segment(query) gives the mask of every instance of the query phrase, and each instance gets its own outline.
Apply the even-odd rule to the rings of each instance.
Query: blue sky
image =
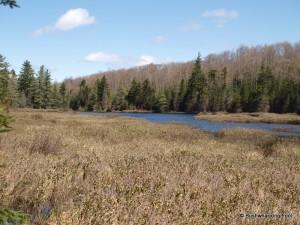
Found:
[[[62,0],[58,1],[42,0],[17,0],[21,8],[11,9],[0,5],[1,35],[0,54],[4,55],[11,66],[18,73],[24,61],[29,60],[36,70],[43,64],[51,71],[53,80],[60,82],[65,78],[83,76],[98,72],[148,64],[149,63],[184,62],[195,59],[199,50],[204,58],[209,53],[220,53],[225,50],[234,50],[242,44],[246,45],[269,44],[285,41],[294,43],[299,41],[300,1],[296,0],[248,0],[115,0]]]

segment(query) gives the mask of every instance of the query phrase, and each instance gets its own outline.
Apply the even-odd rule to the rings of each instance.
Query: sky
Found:
[[[181,0],[51,0],[16,0],[21,7],[12,9],[0,5],[0,25],[1,29],[0,40],[0,54],[4,56],[14,70],[18,73],[25,60],[29,60],[36,72],[42,64],[51,71],[53,81],[61,82],[66,78],[84,76],[105,71],[146,65],[152,63],[159,64],[171,62],[183,62],[194,60],[200,51],[202,58],[212,53],[220,53],[226,50],[233,50],[242,45],[252,46],[270,44],[286,41],[293,43],[299,42],[300,0]]]

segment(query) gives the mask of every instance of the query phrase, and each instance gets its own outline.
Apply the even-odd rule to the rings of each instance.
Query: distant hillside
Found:
[[[246,46],[240,46],[238,49],[230,51],[225,51],[219,54],[211,54],[205,57],[202,64],[204,73],[207,74],[209,70],[213,69],[220,70],[226,66],[228,73],[227,82],[230,83],[234,77],[242,78],[256,76],[260,69],[261,65],[270,66],[275,77],[282,77],[280,78],[290,77],[294,79],[300,79],[300,42],[293,44],[285,42],[270,45]],[[97,79],[100,79],[105,76],[112,92],[116,91],[121,84],[126,88],[129,88],[131,81],[135,78],[140,81],[145,80],[147,77],[152,84],[155,90],[161,90],[180,83],[181,79],[188,79],[193,69],[194,61],[190,61],[185,63],[174,63],[159,65],[154,65],[152,64],[144,66],[127,69],[123,69],[94,74],[85,77],[73,78],[69,78],[64,81],[68,90],[78,91],[80,83],[84,78],[89,87],[93,87]]]

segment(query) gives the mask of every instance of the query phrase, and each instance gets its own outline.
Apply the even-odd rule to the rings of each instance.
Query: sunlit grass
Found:
[[[284,220],[264,219],[263,223],[276,224],[281,223],[296,224],[299,220],[300,191],[299,187],[300,179],[300,141],[297,137],[279,138],[266,131],[243,129],[225,129],[218,134],[211,134],[179,124],[157,124],[134,118],[127,118],[116,115],[82,115],[71,113],[17,112],[13,114],[16,120],[13,132],[0,133],[0,205],[10,208],[18,209],[33,215],[32,221],[46,221],[51,224],[232,224],[253,223],[253,220],[240,218],[240,213],[293,213],[293,218]]]
[[[254,113],[225,113],[220,112],[218,113],[202,113],[197,115],[196,118],[199,119],[203,119],[213,121],[226,122],[230,122],[251,123],[263,123],[282,124],[300,124],[300,115],[294,114],[287,114],[265,113],[260,113],[262,112]]]

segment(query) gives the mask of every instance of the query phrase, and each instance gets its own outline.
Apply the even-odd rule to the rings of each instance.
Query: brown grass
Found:
[[[286,114],[264,113],[223,113],[219,112],[221,113],[211,113],[199,114],[194,118],[198,119],[202,119],[211,121],[228,122],[250,123],[262,123],[283,124],[300,124],[300,116],[296,114]]]
[[[300,203],[300,165],[300,138],[277,138],[264,131],[242,129],[224,130],[218,135],[209,134],[178,124],[155,124],[139,119],[102,115],[81,115],[70,113],[15,112],[14,132],[0,133],[0,205],[24,211],[33,215],[32,220],[41,224],[93,224],[268,224],[297,224],[300,217],[299,207]],[[240,219],[240,213],[292,213],[293,217],[289,219]],[[270,154],[264,149],[271,149]]]

